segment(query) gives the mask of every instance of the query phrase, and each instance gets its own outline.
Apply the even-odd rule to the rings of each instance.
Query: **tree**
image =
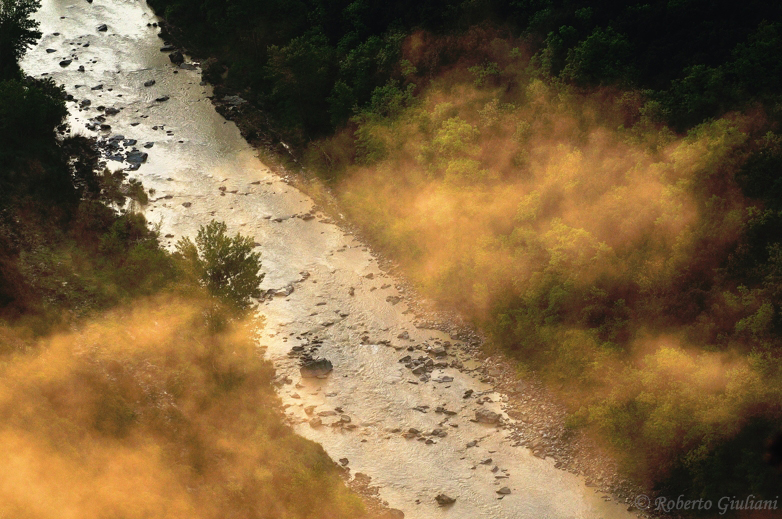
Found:
[[[37,30],[39,25],[37,21],[30,19],[30,15],[37,11],[40,6],[40,0],[0,0],[0,80],[13,79],[20,77],[20,71],[18,63],[28,48],[35,44],[42,34]]]
[[[176,246],[179,254],[193,265],[196,274],[202,284],[214,295],[242,310],[248,308],[253,297],[260,297],[260,284],[264,277],[264,273],[258,273],[261,267],[260,253],[252,252],[254,245],[252,239],[238,234],[232,238],[227,235],[226,223],[213,220],[209,224],[200,227],[194,243],[188,238],[181,238]]]

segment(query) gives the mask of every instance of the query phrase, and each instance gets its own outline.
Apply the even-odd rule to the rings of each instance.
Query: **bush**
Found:
[[[188,238],[181,238],[176,246],[178,254],[191,265],[191,269],[202,284],[214,295],[241,310],[248,308],[251,303],[251,299],[260,297],[260,284],[264,277],[264,273],[259,273],[261,266],[259,253],[252,252],[254,245],[252,239],[237,234],[232,238],[227,235],[227,227],[225,223],[212,220],[209,224],[200,227],[194,243]]]

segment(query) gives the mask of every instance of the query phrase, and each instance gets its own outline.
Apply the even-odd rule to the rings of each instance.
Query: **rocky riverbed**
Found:
[[[127,0],[45,0],[38,16],[44,36],[22,63],[28,75],[52,77],[67,88],[72,131],[97,137],[107,166],[143,183],[152,196],[143,210],[171,248],[180,236],[190,236],[211,219],[225,220],[230,231],[252,236],[263,255],[266,295],[258,310],[264,321],[258,344],[278,370],[276,383],[291,424],[299,433],[322,444],[333,459],[349,471],[353,485],[396,510],[391,516],[418,518],[633,518],[624,499],[600,492],[598,487],[623,491],[610,468],[584,462],[563,432],[563,412],[537,383],[519,382],[501,357],[483,357],[480,337],[450,320],[425,313],[403,282],[390,274],[383,259],[372,253],[336,215],[324,215],[311,199],[261,163],[234,123],[224,119],[210,102],[211,88],[201,82],[199,65],[158,38],[158,20],[145,3]],[[239,107],[240,100],[222,101]]]

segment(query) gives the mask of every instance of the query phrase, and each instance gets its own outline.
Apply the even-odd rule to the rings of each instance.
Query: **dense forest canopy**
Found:
[[[345,123],[358,107],[365,106],[378,86],[410,79],[400,58],[405,37],[419,29],[435,35],[457,35],[477,26],[495,26],[503,37],[520,37],[542,72],[582,86],[609,85],[640,89],[660,102],[662,116],[679,131],[729,110],[744,108],[760,102],[771,108],[780,91],[782,36],[779,3],[754,0],[745,2],[696,0],[639,2],[525,1],[427,1],[423,2],[315,1],[207,1],[196,10],[190,3],[174,0],[153,0],[152,5],[176,24],[186,28],[198,50],[219,56],[225,71],[225,82],[235,89],[248,88],[255,101],[278,119],[278,123],[303,138],[321,135]],[[471,59],[479,62],[483,56],[463,54],[450,47],[426,50],[430,54],[414,76],[418,87],[458,60]]]

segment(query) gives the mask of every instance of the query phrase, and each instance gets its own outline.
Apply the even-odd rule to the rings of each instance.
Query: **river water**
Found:
[[[155,15],[145,2],[128,0],[45,0],[37,16],[44,36],[21,64],[28,75],[54,77],[75,99],[69,103],[71,131],[117,141],[110,153],[117,159],[134,148],[149,155],[139,169],[128,174],[155,192],[143,210],[150,223],[157,225],[170,248],[181,235],[193,236],[199,227],[214,218],[227,222],[230,232],[252,236],[260,246],[266,276],[262,289],[294,288],[290,294],[273,297],[259,308],[267,323],[258,340],[280,375],[290,377],[278,390],[296,432],[321,444],[335,461],[346,457],[351,473],[365,473],[379,489],[379,497],[410,518],[445,518],[614,519],[634,517],[620,504],[606,500],[579,477],[555,468],[552,459],[541,459],[509,440],[507,427],[474,422],[475,410],[484,407],[502,414],[504,397],[480,382],[475,374],[449,367],[436,368],[425,382],[398,361],[403,355],[427,356],[426,348],[451,343],[445,361],[468,360],[461,343],[436,330],[416,328],[406,303],[387,298],[400,295],[393,279],[379,269],[373,254],[349,233],[316,212],[316,218],[302,217],[314,209],[312,200],[269,171],[240,135],[235,125],[218,115],[210,102],[211,88],[200,84],[200,71],[175,67],[161,48]],[[334,371],[324,379],[300,379],[298,359],[289,355],[292,346],[309,346],[319,343],[318,354],[333,361]],[[442,492],[456,499],[451,506],[439,507],[434,497]],[[108,160],[111,169],[129,167],[130,163]],[[312,427],[308,422],[320,413],[323,426]],[[412,427],[422,432],[407,439],[403,434]],[[470,398],[462,398],[469,388],[476,393]],[[120,112],[109,116],[104,110],[113,108]],[[477,396],[490,399],[479,406]],[[430,435],[437,428],[447,435]],[[436,412],[437,406],[455,414]],[[511,494],[496,493],[505,486]]]

